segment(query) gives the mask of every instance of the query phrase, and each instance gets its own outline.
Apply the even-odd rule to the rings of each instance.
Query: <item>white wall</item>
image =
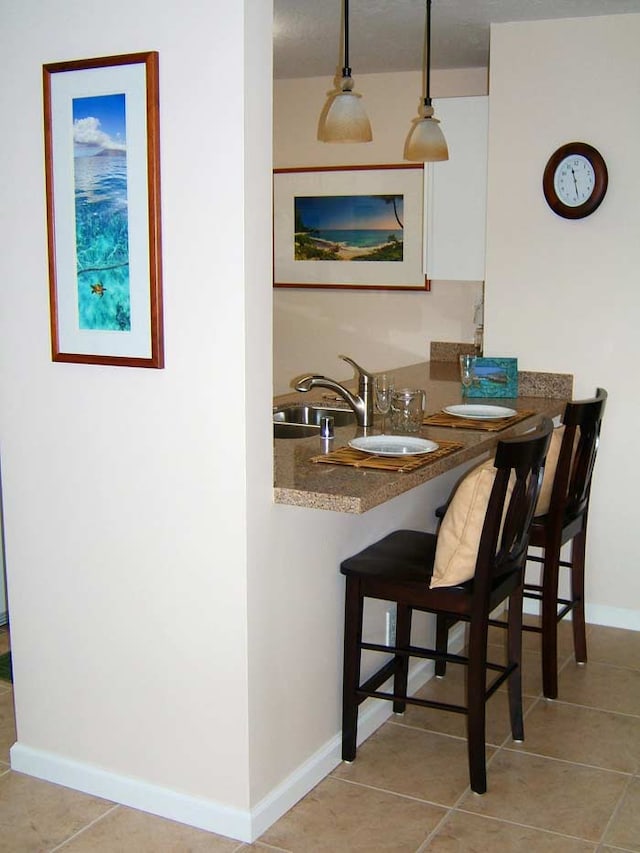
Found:
[[[221,830],[220,813],[231,815],[229,835],[250,804],[248,566],[264,556],[272,480],[270,413],[271,394],[270,265],[271,6],[270,2],[158,4],[149,0],[67,0],[57,3],[1,0],[0,61],[3,69],[0,102],[7,132],[0,136],[2,202],[0,209],[0,424],[9,600],[12,628],[18,744],[11,756],[15,767]],[[50,357],[42,123],[42,63],[154,49],[159,51],[165,339],[166,370],[151,370],[52,363]]]
[[[640,476],[640,464],[635,448],[640,413],[631,364],[640,354],[637,319],[640,314],[638,271],[640,267],[640,173],[637,162],[640,133],[638,57],[640,15],[497,25],[492,28],[491,53],[488,225],[485,322],[485,347],[488,353],[519,357],[529,369],[562,371],[575,374],[575,395],[590,397],[598,384],[610,392],[595,475],[589,526],[587,588],[588,617],[594,621],[640,629],[640,582],[635,535],[637,516],[635,484]],[[587,141],[601,151],[609,167],[609,189],[601,206],[590,218],[567,222],[549,210],[542,192],[542,174],[548,158],[558,146],[573,140]]]
[[[293,377],[307,371],[322,373],[340,379],[351,377],[352,371],[336,358],[339,352],[350,355],[371,371],[428,360],[430,340],[473,341],[473,307],[481,297],[481,282],[432,281],[432,292],[411,292],[292,289],[274,289],[274,390],[276,394],[288,392]],[[279,167],[402,163],[404,145],[413,119],[417,114],[422,83],[420,73],[407,73],[355,75],[356,90],[362,94],[372,126],[374,139],[369,144],[330,144],[319,142],[316,137],[319,116],[331,86],[331,77],[276,81],[274,87],[274,166]],[[432,89],[437,114],[437,98],[487,94],[486,68],[433,72]]]

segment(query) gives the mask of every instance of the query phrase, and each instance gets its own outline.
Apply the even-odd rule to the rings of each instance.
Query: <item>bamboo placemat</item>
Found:
[[[515,424],[535,414],[533,411],[520,411],[515,415],[498,419],[478,419],[464,418],[441,411],[425,417],[422,425],[460,428],[465,429],[492,431],[498,431]]]
[[[410,455],[399,457],[390,457],[378,456],[355,449],[347,445],[327,454],[312,457],[310,461],[315,462],[398,472],[404,473],[413,471],[443,458],[463,448],[463,444],[450,441],[439,441],[437,450],[422,455]]]

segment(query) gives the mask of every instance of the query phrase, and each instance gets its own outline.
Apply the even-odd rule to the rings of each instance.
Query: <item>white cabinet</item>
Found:
[[[427,277],[431,279],[483,281],[485,276],[485,253],[488,135],[488,96],[434,99],[435,115],[439,120],[449,148],[449,161],[425,164],[425,268]]]

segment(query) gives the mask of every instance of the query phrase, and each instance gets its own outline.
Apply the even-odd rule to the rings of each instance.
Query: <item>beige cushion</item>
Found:
[[[496,473],[493,459],[490,459],[468,472],[458,486],[444,516],[438,534],[433,574],[429,588],[457,585],[474,577],[480,539],[490,495],[494,484]]]
[[[489,499],[496,475],[493,458],[467,472],[458,486],[440,526],[430,588],[456,585],[471,579],[474,575],[481,535]],[[564,425],[553,430],[547,455],[543,480],[535,514],[542,515],[548,512],[557,464],[564,432]],[[507,493],[507,502],[513,488],[511,483]]]
[[[560,426],[553,430],[549,447],[546,459],[543,480],[535,512],[535,516],[541,516],[546,514],[549,510],[554,480],[564,433],[564,426]]]

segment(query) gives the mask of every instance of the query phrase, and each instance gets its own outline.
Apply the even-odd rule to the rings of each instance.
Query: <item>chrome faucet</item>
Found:
[[[343,398],[354,411],[358,425],[362,427],[369,427],[373,425],[374,405],[374,375],[360,367],[355,361],[344,355],[338,356],[351,365],[355,369],[358,380],[358,392],[356,396],[335,380],[319,375],[309,375],[302,378],[295,385],[296,391],[307,392],[315,387],[323,387],[333,390]]]

